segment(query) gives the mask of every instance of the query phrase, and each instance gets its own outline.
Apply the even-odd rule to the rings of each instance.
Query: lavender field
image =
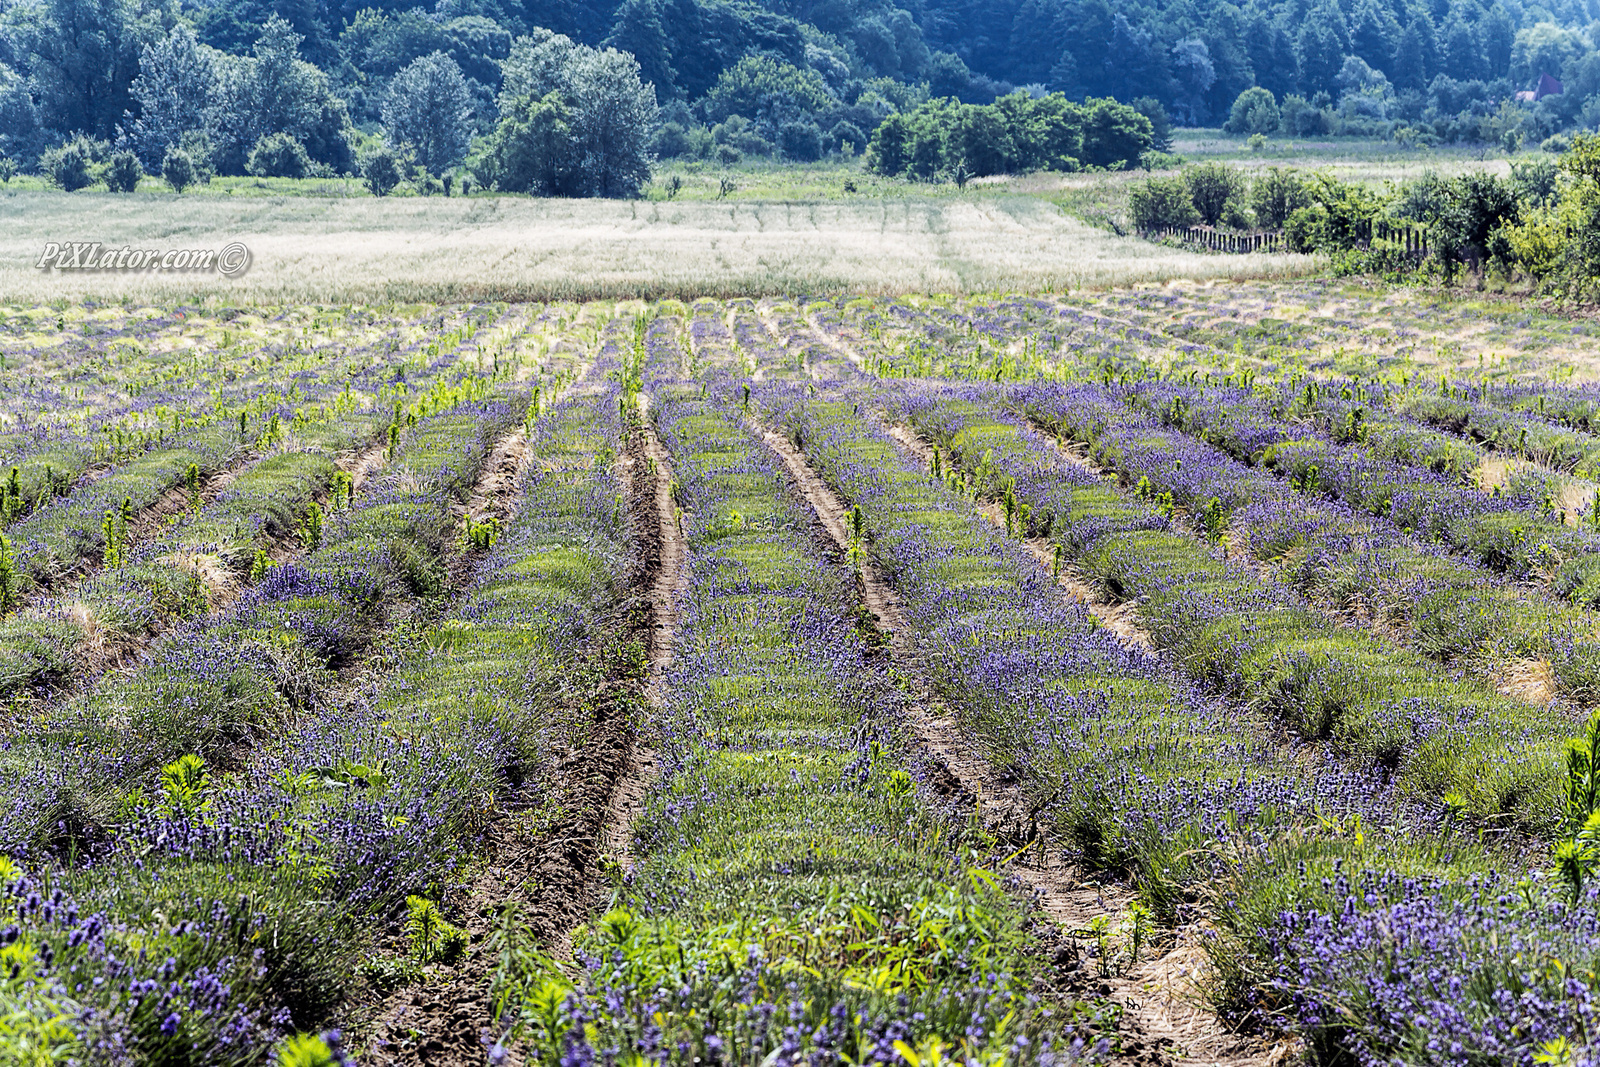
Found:
[[[1600,326],[1520,302],[1309,279],[998,296],[189,308],[72,302],[0,308],[0,893],[0,1064],[727,1065],[1590,1065],[1600,1056]]]

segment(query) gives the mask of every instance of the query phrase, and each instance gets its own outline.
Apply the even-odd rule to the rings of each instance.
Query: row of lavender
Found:
[[[260,575],[271,553],[299,543],[315,548],[323,512],[333,498],[346,498],[363,469],[379,457],[357,455],[398,441],[420,414],[488,395],[495,383],[472,376],[466,349],[433,345],[423,369],[401,394],[388,381],[374,382],[372,393],[353,392],[352,379],[340,374],[324,383],[333,402],[297,410],[275,442],[242,443],[226,425],[214,434],[217,456],[236,455],[224,485],[215,488],[196,459],[196,447],[152,452],[30,517],[11,532],[24,541],[8,553],[10,606],[23,603],[23,610],[0,621],[0,695],[62,688],[127,655],[171,623],[214,609]],[[382,406],[389,397],[407,398],[391,411]]]
[[[1222,704],[1209,716],[1210,737],[1183,736],[1178,708],[1205,704],[1162,695],[1143,717],[1118,711],[1161,673],[1132,659],[1129,683],[1066,687],[1040,683],[1030,668],[1044,642],[1000,613],[1040,613],[1050,594],[1036,589],[1032,598],[1017,592],[946,622],[961,638],[933,648],[936,663],[989,660],[973,674],[989,692],[973,725],[999,758],[1023,771],[1086,865],[1127,871],[1151,900],[1183,899],[1204,885],[1208,912],[1224,934],[1208,946],[1217,969],[1219,1007],[1237,1017],[1269,1016],[1304,1033],[1326,1056],[1354,1053],[1362,1062],[1525,1062],[1548,1042],[1594,1025],[1587,986],[1568,981],[1595,964],[1595,886],[1558,886],[1496,874],[1527,862],[1518,853],[1429,810],[1426,793],[1467,777],[1436,759],[1429,774],[1401,774],[1419,804],[1398,804],[1365,758],[1337,760],[1319,746],[1298,758],[1272,744],[1264,708]],[[1126,496],[1107,501],[1107,486],[1060,461],[1046,471],[1048,450],[1012,426],[1019,449],[1004,449],[994,421],[980,413],[964,418],[959,402],[942,409],[959,442],[985,448],[958,469],[1018,478],[1007,487],[1037,515],[1055,506],[1057,544],[1079,551],[1091,568],[1097,551],[1116,551],[1151,584],[1151,602],[1160,602],[1160,584],[1186,586],[1190,604],[1224,593],[1214,568],[1186,581],[1180,564],[1204,553],[1182,548],[1185,536]],[[926,496],[954,496],[860,417],[812,400],[802,426],[815,459],[877,519],[878,544],[912,605],[928,572],[955,568],[960,556],[945,543],[914,545],[930,536]],[[1272,604],[1234,597],[1240,634],[1255,642],[1290,636],[1253,613]],[[1059,623],[1045,631],[1076,651],[1095,646]],[[1082,807],[1108,811],[1099,827],[1082,817]],[[971,521],[972,506],[958,496],[949,507]],[[1306,773],[1310,754],[1325,762],[1320,776]],[[1550,761],[1551,783],[1562,786],[1559,762]],[[1230,753],[1239,761],[1229,769],[1215,764]],[[1158,639],[1184,629],[1158,625]],[[1121,719],[1122,730],[1106,736],[1105,725]],[[1525,992],[1506,1000],[1505,984]]]
[[[1484,449],[1406,417],[1408,412],[1447,426],[1462,420],[1506,453],[1531,459],[1570,456],[1595,443],[1585,432],[1557,428],[1528,416],[1461,401],[1447,383],[1443,395],[1415,389],[1394,393],[1386,384],[1324,383],[1290,372],[1272,382],[1241,373],[1221,385],[1193,383],[1196,375],[1150,380],[1150,359],[1122,362],[1091,345],[1057,361],[1050,372],[1117,383],[1135,406],[1277,475],[1309,502],[1327,495],[1377,519],[1346,514],[1332,524],[1330,535],[1376,541],[1382,567],[1347,568],[1332,577],[1317,570],[1323,555],[1315,551],[1299,576],[1379,617],[1414,602],[1416,590],[1404,587],[1413,576],[1426,582],[1431,595],[1423,600],[1417,643],[1431,654],[1475,656],[1485,663],[1547,658],[1563,691],[1582,697],[1593,685],[1594,671],[1585,649],[1595,624],[1586,607],[1592,599],[1595,535],[1562,522],[1592,511],[1592,488],[1576,508],[1570,498],[1583,487],[1553,471],[1524,468],[1511,479],[1511,492],[1489,492],[1458,480],[1486,465]],[[1020,301],[972,311],[968,329],[1000,334],[1010,327],[1035,340],[1085,312]],[[1581,406],[1581,391],[1529,386],[1493,392],[1501,402],[1529,408],[1533,393]],[[1495,580],[1491,570],[1515,580],[1538,577],[1553,594],[1581,606],[1575,610]],[[1485,610],[1460,614],[1448,603],[1472,583],[1487,583]],[[1217,495],[1217,506],[1230,513],[1262,489],[1258,477],[1251,485]],[[1471,563],[1420,549],[1397,526],[1470,556]],[[1250,548],[1273,558],[1300,542],[1278,543],[1272,526]],[[1226,356],[1199,350],[1198,359]]]
[[[578,976],[553,979],[549,964],[507,978],[518,1007],[509,1043],[523,1043],[543,1062],[591,1062],[635,1056],[654,1063],[899,1064],[910,1058],[986,1063],[1074,1060],[1086,1051],[1073,1023],[1030,994],[1039,968],[1020,915],[986,870],[961,862],[958,846],[920,796],[902,748],[896,691],[873,653],[876,635],[861,623],[851,576],[810,534],[810,518],[785,483],[779,464],[742,417],[748,348],[762,344],[753,322],[733,331],[699,307],[690,325],[693,357],[681,349],[675,322],[657,318],[641,338],[656,428],[670,451],[690,556],[675,659],[652,731],[662,774],[650,787],[632,845],[636,863],[617,891],[615,908],[577,938]]]
[[[404,400],[411,387],[396,382],[396,372],[378,367],[374,358],[379,352],[391,352],[406,327],[397,325],[366,347],[342,348],[302,377],[290,373],[288,385],[275,392],[283,403],[269,404],[274,394],[262,392],[261,381],[248,382],[239,397],[251,396],[252,418],[242,407],[236,415],[202,387],[191,385],[183,396],[184,412],[169,441],[112,467],[109,472],[82,485],[70,484],[64,498],[49,500],[8,530],[16,559],[15,568],[24,592],[32,586],[47,586],[81,570],[106,548],[105,513],[114,510],[140,511],[156,503],[165,493],[190,481],[195,492],[218,471],[267,450],[302,441],[311,448],[325,444],[318,438],[333,435],[332,447],[348,447],[352,431],[365,423],[365,437],[374,438],[392,417],[387,408]],[[417,375],[423,387],[456,365],[452,346],[442,353],[435,349]],[[473,321],[471,308],[453,312],[458,323]],[[420,353],[424,342],[418,339],[413,347]]]
[[[7,369],[0,373],[0,386],[13,401],[0,420],[0,472],[10,472],[0,493],[0,526],[9,523],[119,465],[154,450],[170,450],[192,442],[193,436],[215,437],[214,424],[238,422],[238,440],[253,440],[268,432],[274,414],[282,421],[300,405],[334,395],[327,386],[366,373],[378,355],[402,348],[421,332],[422,315],[396,320],[351,313],[328,322],[320,346],[292,337],[298,317],[282,311],[247,330],[231,325],[213,327],[179,315],[164,322],[178,324],[152,336],[146,330],[159,319],[139,320],[145,331],[104,331],[69,353],[51,352],[57,360],[42,368],[13,345],[4,346]],[[345,404],[382,383],[353,380],[357,394],[344,393]],[[159,469],[160,458],[145,461]]]
[[[1222,913],[1246,951],[1213,953],[1236,989],[1255,991],[1258,1008],[1290,1010],[1324,1055],[1349,1053],[1379,1062],[1452,1062],[1475,1057],[1524,1063],[1547,1042],[1586,1031],[1587,985],[1568,980],[1592,965],[1593,886],[1582,887],[1575,907],[1525,883],[1521,892],[1484,872],[1486,857],[1441,842],[1427,823],[1384,829],[1394,836],[1387,856],[1368,854],[1317,888],[1314,878],[1280,879],[1235,879]],[[1035,387],[1014,397],[1038,421],[1066,419],[1130,485],[1142,478],[1144,505],[1052,453],[1047,443],[1003,415],[994,395],[917,395],[900,409],[934,437],[956,446],[957,486],[1008,499],[1018,531],[1048,532],[1067,558],[1080,558],[1117,596],[1152,595],[1139,606],[1159,640],[1189,642],[1195,626],[1184,610],[1231,597],[1249,642],[1263,648],[1296,635],[1259,622],[1251,611],[1285,606],[1250,573],[1231,574],[1220,556],[1208,561],[1203,540],[1170,523],[1186,509],[1219,531],[1255,493],[1261,511],[1280,508],[1279,529],[1304,517],[1282,513],[1306,499],[1196,443],[1183,441],[1131,412],[1120,396],[1093,389],[1057,390]],[[1553,826],[1562,785],[1558,739],[1573,728],[1556,719],[1543,746],[1548,755],[1545,800],[1528,806],[1537,821]],[[1329,525],[1346,536],[1373,521],[1317,506],[1305,526]],[[1373,541],[1379,550],[1404,543],[1408,562],[1421,558],[1422,547],[1379,520]],[[1441,792],[1460,777],[1435,764],[1412,781]],[[1506,708],[1500,718],[1529,752],[1516,708]],[[1388,694],[1381,677],[1356,689],[1358,699]],[[1453,572],[1477,569],[1434,552],[1435,564]],[[1344,833],[1336,814],[1321,819],[1323,834]],[[1512,851],[1495,861],[1518,870],[1528,859]],[[1330,538],[1323,538],[1314,562],[1328,566]],[[1510,1000],[1495,990],[1506,985],[1525,992]],[[1432,852],[1431,871],[1416,862],[1423,852]],[[1357,676],[1383,663],[1355,663]],[[1221,659],[1245,653],[1234,641]],[[1227,492],[1239,480],[1246,484],[1240,495]],[[1226,839],[1213,831],[1208,849]],[[1444,690],[1445,704],[1460,698]]]
[[[131,676],[109,680],[52,712],[7,744],[3,766],[18,804],[6,821],[6,852],[27,859],[27,873],[8,871],[13,945],[25,964],[11,980],[36,1002],[37,1031],[14,1039],[49,1042],[58,1056],[254,1063],[277,1033],[320,1024],[359,984],[355,963],[388,935],[382,919],[410,894],[446,888],[484,830],[484,805],[537,805],[551,789],[549,752],[565,746],[562,681],[588,624],[614,596],[608,575],[620,550],[617,491],[589,474],[613,407],[604,393],[563,403],[533,423],[531,447],[541,460],[526,485],[526,504],[476,569],[472,593],[440,618],[450,586],[446,560],[463,551],[456,517],[492,444],[528,415],[526,401],[456,398],[436,389],[416,401],[424,414],[394,437],[388,470],[323,523],[314,551],[266,570],[263,580],[224,611],[195,621],[154,646]],[[573,537],[591,544],[587,574],[575,576]]]

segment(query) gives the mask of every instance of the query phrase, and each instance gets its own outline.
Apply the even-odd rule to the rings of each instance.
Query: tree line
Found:
[[[210,173],[353,173],[370,157],[442,178],[499,183],[513,158],[541,156],[600,137],[584,96],[592,78],[615,88],[617,64],[634,63],[640,88],[623,111],[644,123],[628,164],[536,163],[528,188],[570,192],[607,186],[645,157],[702,159],[726,165],[751,157],[805,160],[862,153],[883,129],[873,164],[891,171],[904,145],[904,174],[922,176],[1037,164],[1117,165],[1134,157],[1100,150],[1133,129],[1105,100],[1129,106],[1149,120],[1151,147],[1162,149],[1173,124],[1223,124],[1240,135],[1380,136],[1418,143],[1477,141],[1515,148],[1600,124],[1600,63],[1587,6],[1574,0],[1531,5],[1505,0],[1248,0],[1247,4],[1154,0],[1132,7],[1101,0],[786,0],[434,0],[422,7],[380,0],[0,0],[0,151],[9,167],[109,173],[115,155],[120,174],[161,169],[169,151],[201,181]],[[573,75],[506,88],[514,56],[538,51],[556,37]],[[1519,102],[1543,74],[1561,81],[1565,91]],[[1076,130],[1085,138],[1075,152],[1060,149]],[[516,136],[545,140],[539,149],[515,146]]]
[[[1431,171],[1413,180],[1380,189],[1294,168],[1268,167],[1252,173],[1219,162],[1189,167],[1174,175],[1152,177],[1136,184],[1129,197],[1133,225],[1146,232],[1202,225],[1237,231],[1267,230],[1280,232],[1289,251],[1327,253],[1340,271],[1414,275],[1419,267],[1449,281],[1462,271],[1494,272],[1573,299],[1600,299],[1600,134],[1580,134],[1558,158],[1545,157],[1513,162],[1507,177],[1476,170],[1448,177]],[[1406,241],[1405,234],[1419,235],[1422,241]]]

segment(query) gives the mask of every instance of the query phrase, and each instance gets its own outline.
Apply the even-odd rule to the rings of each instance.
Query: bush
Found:
[[[1553,205],[1559,197],[1559,164],[1553,160],[1534,159],[1524,162],[1514,162],[1510,164],[1510,180],[1519,198],[1535,206]]]
[[[195,180],[195,169],[190,155],[181,149],[169,147],[162,162],[162,176],[174,191],[181,194]]]
[[[64,191],[72,192],[91,186],[95,180],[93,166],[102,147],[80,135],[67,143],[43,154],[39,166],[49,182]]]
[[[389,194],[400,183],[402,176],[402,168],[394,152],[386,146],[381,146],[366,157],[361,164],[363,181],[374,196],[383,197]]]
[[[730,146],[738,150],[742,155],[767,156],[772,154],[774,146],[760,134],[754,124],[742,116],[735,114],[715,126],[712,131],[715,144],[723,146]]]
[[[1297,94],[1286,94],[1280,113],[1280,127],[1286,132],[1295,136],[1324,136],[1330,134],[1332,129],[1331,116],[1322,104],[1310,101]]]
[[[1267,229],[1281,229],[1292,213],[1311,204],[1311,195],[1303,179],[1293,171],[1273,166],[1254,181],[1249,194],[1250,206],[1258,225]]]
[[[820,158],[823,150],[821,131],[814,122],[789,122],[780,127],[778,134],[779,144],[785,157],[793,161],[810,162]]]
[[[135,191],[143,174],[143,169],[136,154],[132,151],[124,150],[113,155],[105,173],[105,181],[110,192],[131,193]]]
[[[1187,183],[1181,175],[1168,178],[1151,178],[1133,188],[1130,198],[1130,209],[1135,227],[1143,232],[1168,227],[1189,227],[1199,222],[1200,216],[1193,203]]]
[[[1230,202],[1242,200],[1246,190],[1245,179],[1239,171],[1217,163],[1209,163],[1190,168],[1184,175],[1194,207],[1205,224],[1215,226],[1229,212]],[[1238,204],[1233,203],[1234,212],[1239,213]]]
[[[1136,166],[1143,153],[1152,147],[1154,133],[1149,119],[1132,108],[1110,99],[1091,99],[1084,104],[1082,162],[1087,165],[1111,169],[1128,169]]]
[[[670,159],[691,155],[693,146],[687,127],[677,122],[666,122],[659,127],[652,140],[652,150],[657,159]]]
[[[1237,134],[1264,134],[1274,132],[1280,128],[1282,116],[1273,94],[1267,89],[1257,86],[1245,90],[1234,100],[1229,117],[1223,127],[1227,132]]]
[[[1285,242],[1291,252],[1308,253],[1316,251],[1326,243],[1329,226],[1329,212],[1321,203],[1314,203],[1291,212],[1283,227]]]
[[[306,176],[311,166],[310,158],[301,142],[288,134],[280,132],[262,137],[256,143],[247,160],[247,173],[260,177],[301,178]]]
[[[846,120],[839,120],[829,131],[826,138],[826,147],[828,151],[852,156],[861,152],[867,146],[869,138],[858,126]]]
[[[1180,170],[1185,164],[1185,158],[1175,153],[1152,150],[1143,154],[1140,159],[1140,165],[1143,169],[1151,171],[1168,170]]]

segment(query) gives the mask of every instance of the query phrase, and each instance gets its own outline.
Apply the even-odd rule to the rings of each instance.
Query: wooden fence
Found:
[[[1141,236],[1150,239],[1174,238],[1182,243],[1225,253],[1281,252],[1289,250],[1280,232],[1233,233],[1204,226],[1187,227],[1163,227],[1141,232]],[[1374,239],[1399,243],[1405,252],[1424,259],[1429,251],[1425,232],[1419,227],[1368,219],[1358,223],[1355,235],[1357,246],[1370,247]]]

